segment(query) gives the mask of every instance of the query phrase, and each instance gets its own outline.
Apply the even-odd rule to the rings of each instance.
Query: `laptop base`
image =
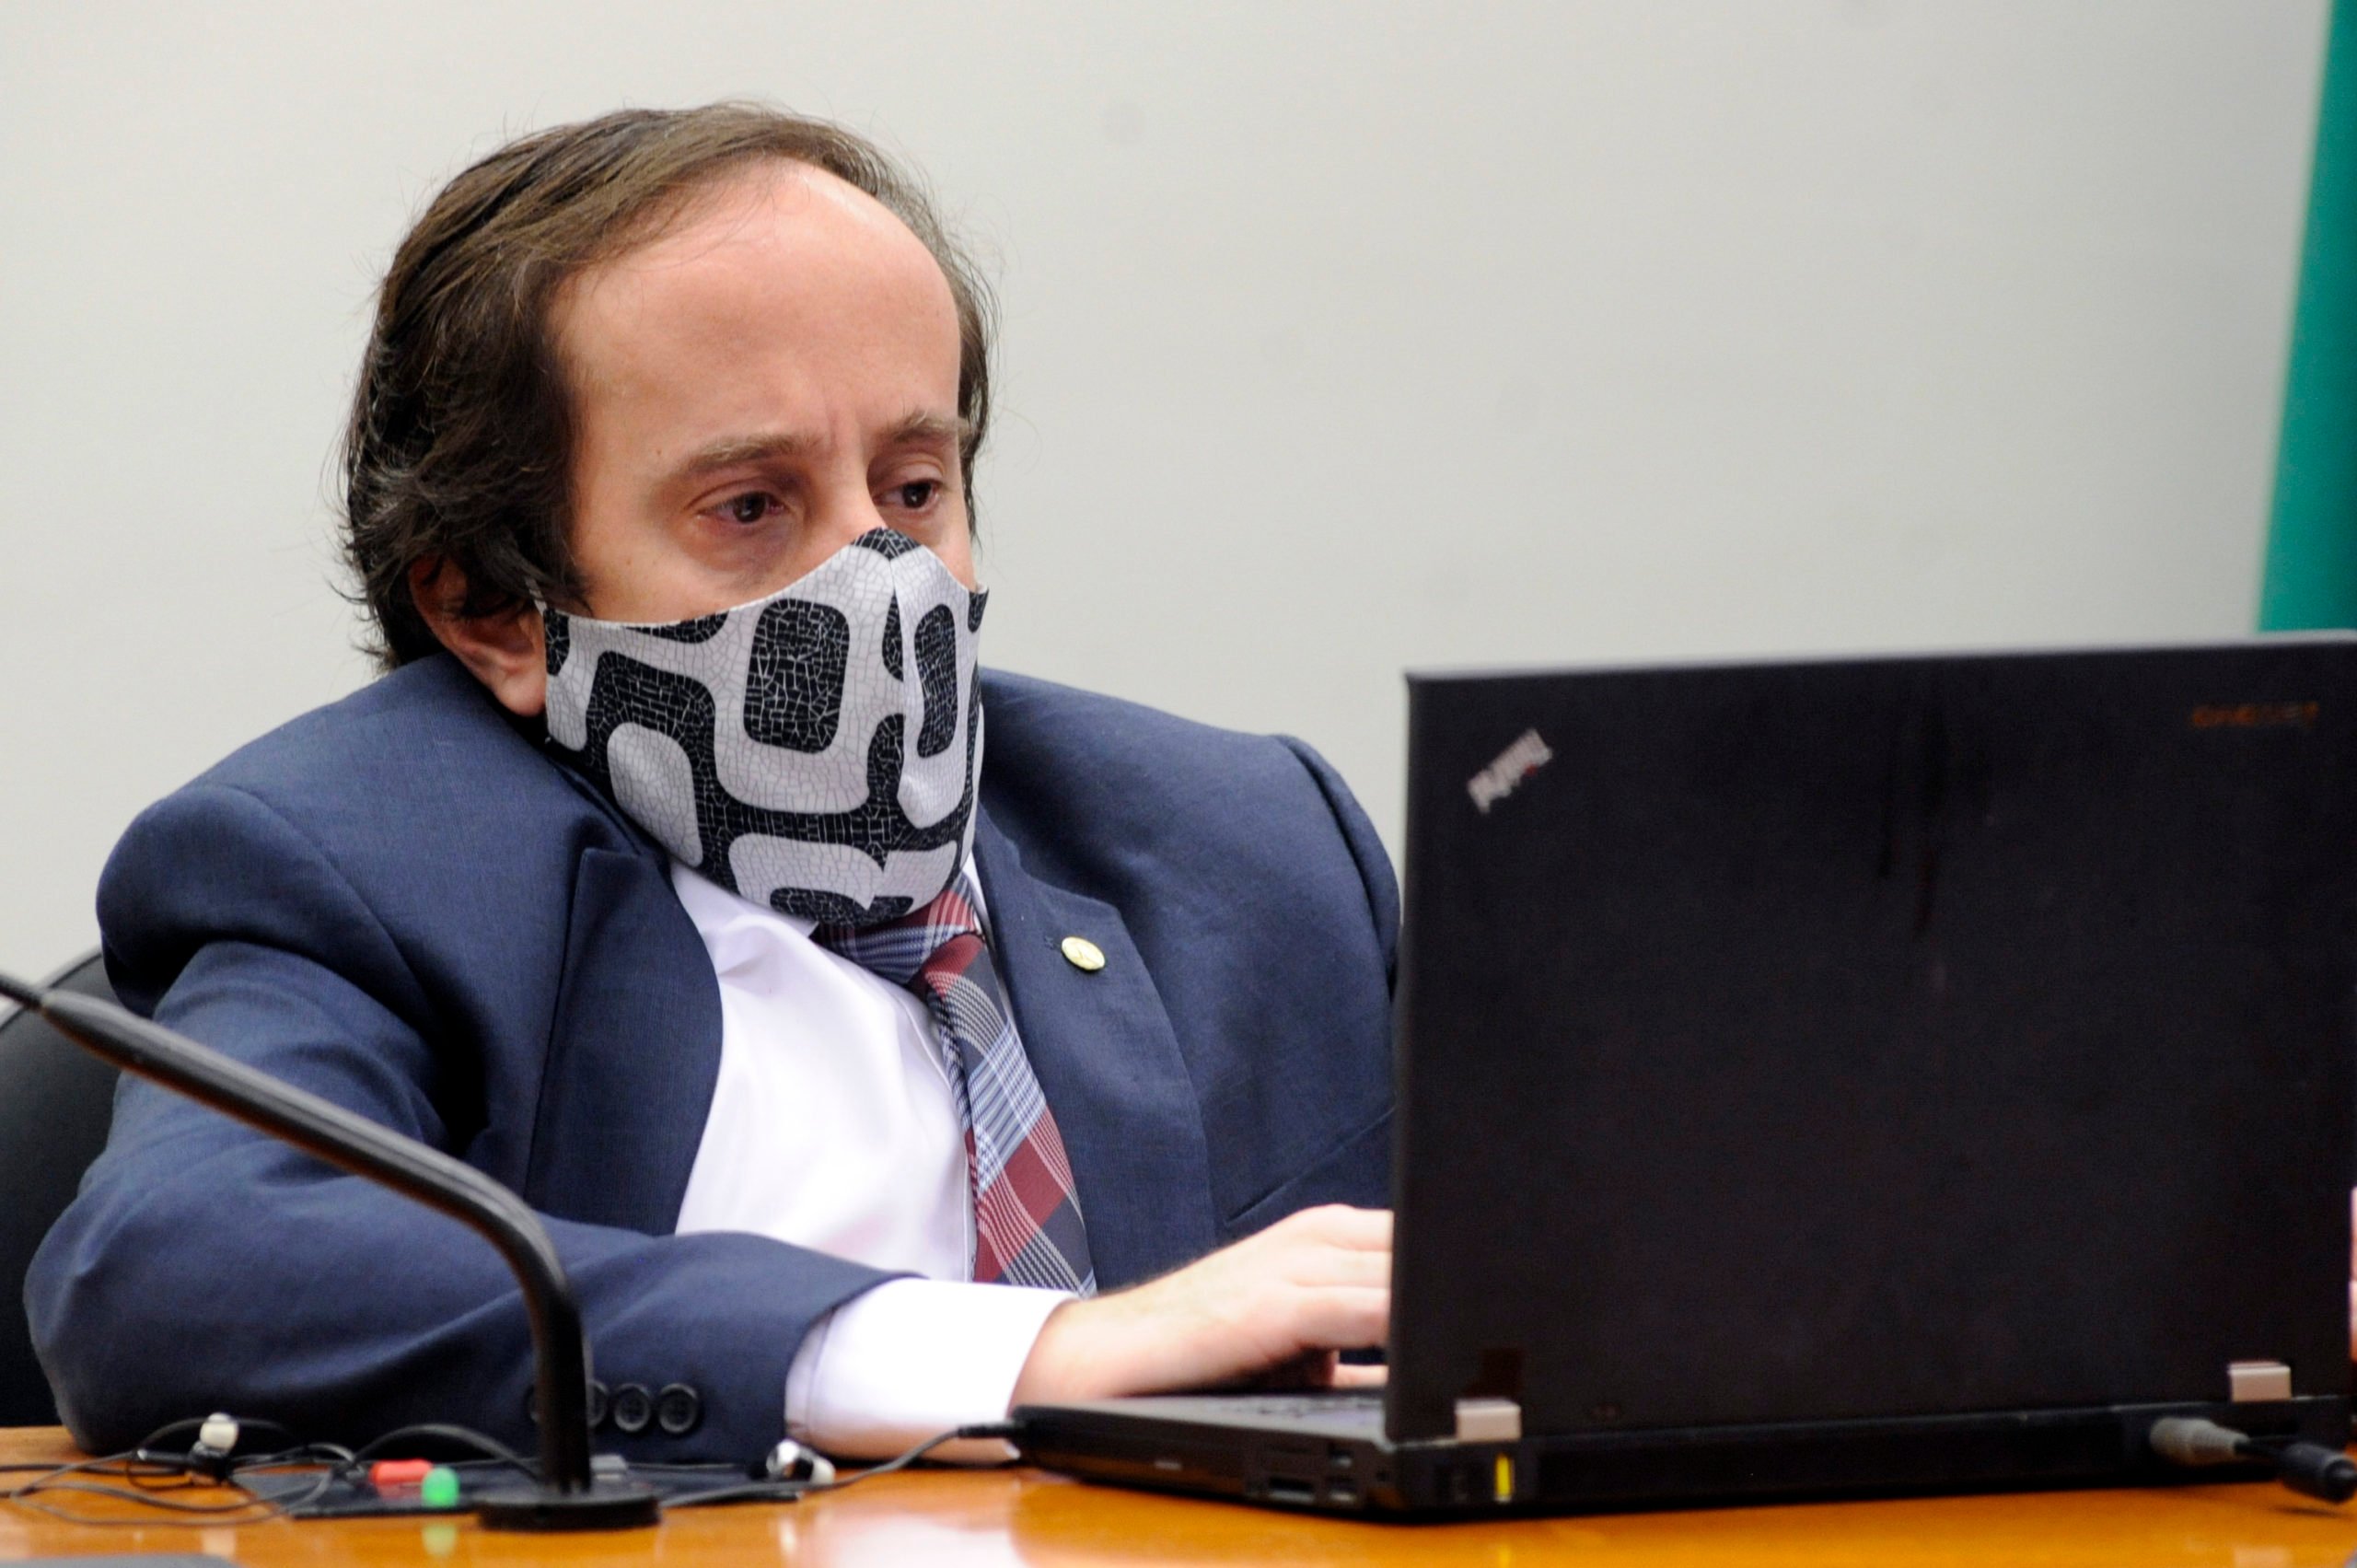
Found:
[[[2263,1463],[2188,1470],[2160,1461],[2147,1445],[2152,1423],[2165,1416],[2200,1417],[2258,1437],[2297,1438],[2340,1450],[2350,1440],[2350,1401],[2337,1395],[2260,1402],[2168,1403],[1983,1414],[1584,1434],[1499,1443],[1389,1442],[1382,1437],[1380,1403],[1359,1398],[1270,1400],[1255,1396],[1171,1396],[1017,1409],[1025,1460],[1088,1481],[1341,1516],[1406,1520],[1722,1504],[1846,1496],[2265,1480],[2271,1472]]]

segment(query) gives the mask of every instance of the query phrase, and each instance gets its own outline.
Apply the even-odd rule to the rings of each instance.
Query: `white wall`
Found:
[[[41,971],[94,942],[88,896],[108,845],[134,811],[250,736],[366,679],[334,583],[329,460],[376,276],[408,215],[446,175],[508,134],[613,108],[757,94],[876,132],[925,169],[994,264],[1005,304],[1003,422],[982,475],[993,660],[1240,726],[1296,731],[1331,755],[1397,842],[1403,666],[2227,634],[2250,623],[2324,28],[2321,0],[1526,0],[1522,3],[701,4],[108,5],[0,6],[0,969]]]

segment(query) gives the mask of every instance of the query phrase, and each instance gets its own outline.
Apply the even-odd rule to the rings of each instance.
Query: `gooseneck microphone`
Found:
[[[34,1011],[73,1041],[121,1068],[180,1093],[351,1173],[374,1181],[467,1225],[493,1245],[514,1273],[526,1304],[535,1350],[540,1470],[539,1485],[483,1494],[476,1509],[485,1527],[538,1530],[630,1528],[656,1522],[660,1501],[651,1488],[594,1477],[588,1414],[589,1355],[578,1305],[552,1243],[535,1214],[513,1191],[459,1160],[104,1001],[61,990],[47,990],[0,975],[0,993]]]

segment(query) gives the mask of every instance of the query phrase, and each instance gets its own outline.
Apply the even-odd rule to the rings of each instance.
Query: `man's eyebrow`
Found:
[[[922,411],[912,412],[901,419],[888,435],[887,445],[914,445],[931,443],[953,443],[962,447],[971,434],[971,423],[961,417],[955,418]]]
[[[674,481],[691,480],[729,467],[806,456],[819,444],[815,436],[803,433],[780,431],[724,437],[696,449],[671,470]],[[971,431],[970,421],[961,418],[918,411],[903,417],[888,431],[884,444],[901,447],[928,444],[954,444],[962,449]]]
[[[772,432],[725,437],[698,448],[671,470],[674,480],[692,479],[726,468],[779,459],[805,456],[819,444],[813,436],[795,432]]]

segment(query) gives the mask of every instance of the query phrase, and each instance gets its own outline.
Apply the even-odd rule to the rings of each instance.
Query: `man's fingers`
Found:
[[[1341,1285],[1315,1287],[1302,1292],[1293,1313],[1292,1337],[1305,1348],[1352,1349],[1386,1344],[1387,1338],[1389,1295],[1387,1287]]]
[[[1340,1363],[1333,1369],[1332,1387],[1339,1388],[1371,1388],[1384,1387],[1387,1381],[1387,1366]]]
[[[1333,1204],[1302,1212],[1297,1217],[1310,1234],[1335,1246],[1353,1249],[1388,1251],[1392,1244],[1393,1216],[1389,1211],[1354,1208],[1346,1205]]]
[[[1388,1286],[1390,1272],[1390,1256],[1387,1250],[1370,1250],[1330,1246],[1307,1247],[1290,1260],[1288,1275],[1294,1283],[1304,1287],[1334,1286]]]
[[[1093,1398],[1211,1386],[1286,1373],[1305,1373],[1318,1385],[1327,1382],[1331,1352],[1384,1345],[1387,1339],[1392,1218],[1388,1212],[1330,1205],[1291,1215],[1259,1234],[1152,1282],[1090,1300],[1065,1304],[1048,1318],[1016,1382],[1017,1402]],[[1343,1386],[1375,1386],[1382,1378],[1355,1367],[1337,1378]]]

